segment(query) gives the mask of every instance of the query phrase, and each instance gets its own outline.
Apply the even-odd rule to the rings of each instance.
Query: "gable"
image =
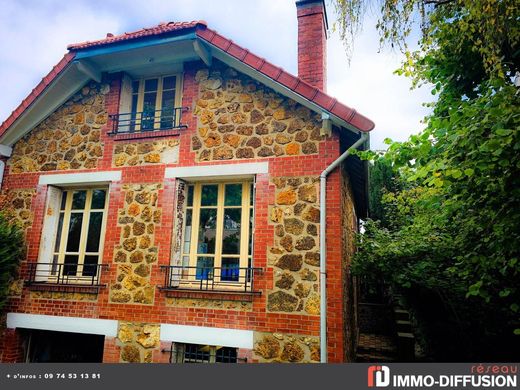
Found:
[[[151,64],[150,57],[138,51],[160,50],[175,57],[166,57],[161,61],[178,61],[183,62],[198,58],[210,65],[214,57],[271,88],[275,91],[294,100],[313,111],[331,120],[334,124],[354,132],[373,130],[374,122],[309,84],[241,47],[207,27],[203,21],[190,23],[168,23],[152,28],[110,37],[99,41],[83,43],[69,46],[70,51],[64,58],[42,81],[12,114],[0,126],[0,144],[11,145],[45,118],[90,79],[99,80],[102,72],[122,70],[129,58],[133,59],[131,66],[137,68]]]
[[[87,169],[96,168],[103,155],[103,146],[100,140],[101,128],[107,123],[108,117],[105,107],[105,96],[109,90],[109,85],[92,82],[85,86],[60,107],[14,145],[11,157],[7,162],[11,173],[16,173],[78,169]]]

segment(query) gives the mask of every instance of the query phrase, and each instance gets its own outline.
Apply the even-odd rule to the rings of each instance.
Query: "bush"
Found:
[[[6,303],[10,283],[16,275],[20,261],[25,251],[24,235],[20,227],[8,220],[4,215],[0,213],[0,311]]]

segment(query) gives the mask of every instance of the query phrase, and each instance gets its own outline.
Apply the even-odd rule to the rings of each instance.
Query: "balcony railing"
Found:
[[[142,112],[135,112],[114,114],[109,116],[112,121],[112,134],[128,134],[152,132],[186,128],[188,126],[182,123],[182,113],[189,109],[186,107],[178,107],[174,108],[171,108],[159,110],[153,110]]]
[[[25,283],[28,286],[64,286],[87,287],[103,287],[104,285],[100,284],[101,269],[108,269],[108,264],[87,264],[65,263],[28,263],[28,277]]]
[[[249,267],[245,268],[235,267],[207,267],[185,266],[163,266],[161,267],[165,272],[164,286],[160,288],[169,291],[176,290],[205,291],[228,293],[239,293],[260,294],[260,291],[255,291],[253,283],[255,274],[263,272],[262,268],[257,268]]]

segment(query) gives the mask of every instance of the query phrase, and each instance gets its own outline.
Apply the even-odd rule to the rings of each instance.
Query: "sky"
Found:
[[[0,15],[0,78],[2,89],[0,96],[0,122],[4,121],[8,116],[62,57],[68,44],[104,38],[107,32],[117,34],[155,25],[167,21],[205,20],[209,27],[290,72],[297,75],[297,21],[295,0],[69,0],[2,0],[2,11]],[[328,41],[328,93],[373,120],[377,125],[371,133],[371,148],[376,150],[385,149],[384,138],[390,138],[397,141],[403,141],[424,127],[420,120],[429,112],[421,104],[433,100],[427,86],[417,90],[410,90],[411,82],[407,79],[393,74],[402,60],[402,54],[387,49],[379,50],[379,36],[375,29],[376,19],[373,15],[368,15],[364,22],[363,31],[357,36],[350,64],[347,57],[338,33],[331,31]],[[334,9],[329,4],[327,9],[330,26],[335,21]]]

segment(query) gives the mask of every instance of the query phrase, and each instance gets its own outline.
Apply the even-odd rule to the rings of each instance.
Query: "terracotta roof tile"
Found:
[[[70,50],[78,50],[98,46],[103,46],[129,40],[153,36],[159,35],[171,32],[195,27],[198,25],[206,26],[206,21],[192,21],[190,22],[174,22],[162,23],[157,26],[149,28],[145,28],[132,32],[116,35],[108,36],[104,39],[72,44],[67,47]]]

